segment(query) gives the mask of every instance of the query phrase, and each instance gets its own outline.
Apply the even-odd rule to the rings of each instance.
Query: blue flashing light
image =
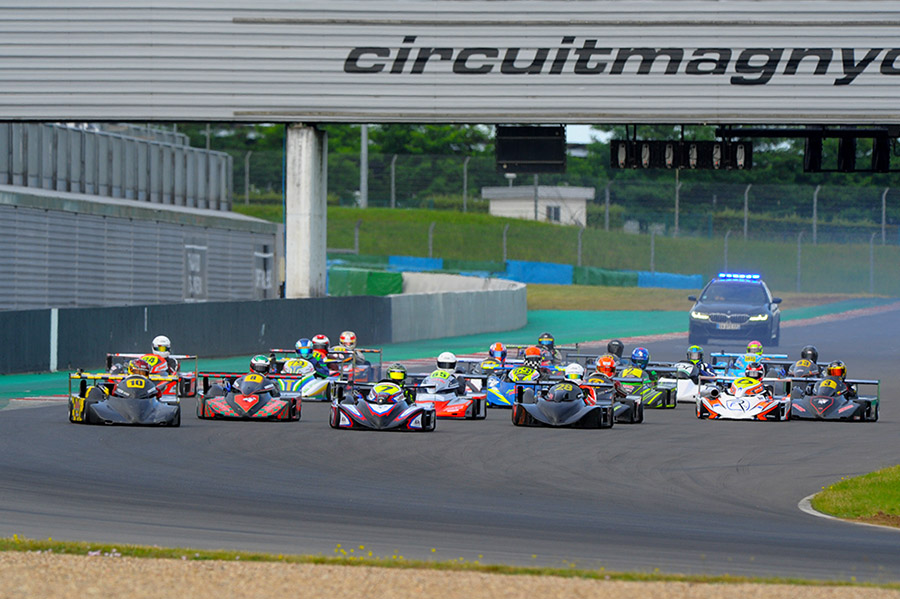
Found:
[[[719,273],[718,276],[719,279],[736,280],[740,280],[753,281],[758,280],[762,277],[758,274],[729,273]]]

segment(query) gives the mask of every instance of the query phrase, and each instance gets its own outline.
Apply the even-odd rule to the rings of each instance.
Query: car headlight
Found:
[[[764,321],[768,319],[770,315],[766,314],[761,314],[754,316],[752,316],[748,319],[751,321]]]
[[[691,311],[691,317],[695,319],[702,320],[707,320],[709,319],[709,315],[705,313],[695,311]]]

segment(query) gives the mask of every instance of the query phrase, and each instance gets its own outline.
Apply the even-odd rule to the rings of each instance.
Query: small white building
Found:
[[[489,200],[489,211],[491,215],[534,220],[537,211],[537,220],[584,227],[586,223],[586,203],[594,199],[595,189],[591,187],[537,186],[537,199],[535,203],[535,186],[512,186],[508,187],[482,187],[482,199]]]

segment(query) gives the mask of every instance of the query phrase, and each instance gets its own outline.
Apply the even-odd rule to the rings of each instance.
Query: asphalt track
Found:
[[[898,463],[899,309],[879,314],[783,328],[781,350],[796,354],[804,343],[816,343],[823,359],[841,357],[849,363],[850,376],[882,378],[882,409],[879,423],[711,422],[695,419],[692,407],[647,412],[645,423],[600,431],[513,428],[507,411],[491,410],[485,422],[440,422],[433,435],[338,431],[327,427],[327,405],[305,403],[300,423],[206,422],[193,418],[193,401],[185,401],[182,428],[172,430],[76,426],[68,423],[61,403],[0,411],[0,536],[23,535],[29,537],[333,555],[335,551],[377,556],[584,567],[617,570],[771,576],[887,582],[900,580],[900,532],[813,517],[797,509],[799,500],[837,480]],[[683,355],[686,338],[647,342],[654,359],[675,359]],[[712,342],[707,349],[737,348]]]

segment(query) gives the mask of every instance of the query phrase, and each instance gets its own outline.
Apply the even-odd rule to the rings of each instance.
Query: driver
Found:
[[[686,355],[687,361],[693,364],[697,367],[699,376],[711,377],[715,376],[715,372],[710,364],[704,362],[704,352],[703,348],[697,345],[692,345],[687,350]]]
[[[139,388],[144,390],[149,395],[159,400],[160,394],[159,388],[149,379],[151,367],[144,359],[137,358],[130,361],[127,368],[128,375],[116,384],[112,392],[115,395],[124,397],[130,395],[129,389]],[[139,386],[128,382],[141,378],[142,382]]]
[[[525,357],[522,365],[504,372],[504,380],[508,382],[534,382],[540,379],[543,373],[541,366],[542,360],[541,350],[535,346],[529,346],[525,351]]]
[[[620,366],[622,362],[622,357],[624,350],[624,346],[623,342],[617,339],[613,339],[607,343],[607,353],[614,357],[616,367]]]
[[[272,380],[268,378],[271,366],[270,358],[262,354],[251,357],[250,364],[250,372],[234,381],[233,390],[237,391],[241,391],[241,385],[248,376],[260,375],[262,379],[260,387],[257,392],[260,393],[269,393],[271,397],[280,397],[280,392]],[[226,391],[230,390],[226,386]]]
[[[327,378],[331,374],[323,356],[315,350],[313,343],[309,338],[301,338],[295,344],[295,349],[298,357],[309,361],[312,365],[316,375],[320,378]]]
[[[846,398],[854,399],[858,396],[853,386],[846,382],[846,367],[845,363],[839,360],[835,360],[828,364],[825,370],[826,376],[837,379],[843,384],[843,388],[837,391]]]
[[[615,357],[609,353],[598,357],[595,363],[595,371],[588,376],[588,379],[597,379],[601,382],[610,382],[616,373],[616,364]]]
[[[788,376],[807,376],[814,377],[820,375],[821,371],[817,363],[818,357],[818,352],[814,345],[806,345],[801,350],[800,355],[800,359],[793,363],[788,370]],[[797,373],[802,371],[802,375]]]
[[[456,374],[456,369],[458,361],[456,356],[451,352],[442,352],[438,357],[436,362],[438,370],[444,371],[452,375]],[[460,376],[454,376],[457,384],[456,389],[456,395],[464,395],[466,390],[466,380]]]
[[[160,359],[165,361],[167,370],[165,374],[172,375],[177,373],[179,369],[179,364],[177,360],[170,355],[171,349],[171,343],[168,337],[163,335],[157,335],[152,341],[152,353],[159,357]]]
[[[551,364],[559,363],[562,359],[561,353],[555,348],[555,338],[548,332],[546,332],[541,334],[538,340],[538,345],[542,353],[542,357]]]

